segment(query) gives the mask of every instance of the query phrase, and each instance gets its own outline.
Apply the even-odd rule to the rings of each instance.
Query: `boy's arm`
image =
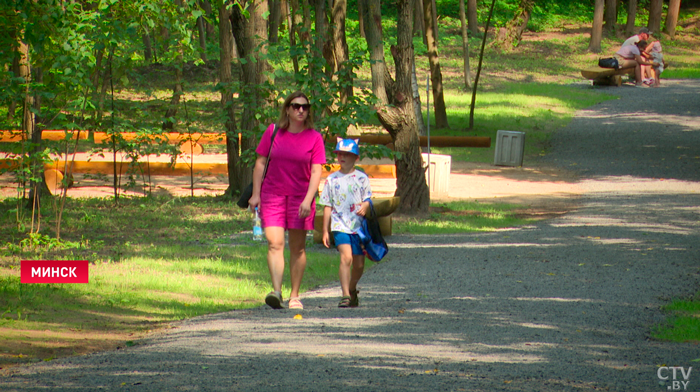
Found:
[[[330,235],[329,231],[331,216],[331,207],[329,206],[325,206],[324,208],[323,219],[323,232],[322,230],[323,236],[322,235],[323,240],[323,244],[328,248],[330,247]]]
[[[365,201],[361,203],[360,207],[356,212],[357,215],[362,216],[366,216],[366,214],[369,208],[369,204],[370,204],[369,200],[365,200]]]

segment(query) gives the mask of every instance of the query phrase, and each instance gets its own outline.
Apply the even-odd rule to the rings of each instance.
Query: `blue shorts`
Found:
[[[349,244],[351,247],[353,255],[365,255],[361,245],[359,235],[355,234],[349,234],[336,231],[332,232],[336,247],[343,244]]]

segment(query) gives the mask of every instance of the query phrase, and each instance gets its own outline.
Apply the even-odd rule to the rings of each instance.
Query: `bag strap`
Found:
[[[261,181],[261,185],[262,187],[262,182],[265,178],[268,167],[270,160],[273,143],[278,130],[277,124],[273,122],[273,133],[271,137],[270,148],[268,152],[266,163],[263,173]]]

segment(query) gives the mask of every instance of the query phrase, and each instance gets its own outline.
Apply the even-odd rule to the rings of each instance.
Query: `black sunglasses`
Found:
[[[301,107],[302,111],[307,111],[310,109],[311,105],[307,103],[307,104],[290,103],[292,104],[288,105],[294,110],[296,111],[300,109]]]

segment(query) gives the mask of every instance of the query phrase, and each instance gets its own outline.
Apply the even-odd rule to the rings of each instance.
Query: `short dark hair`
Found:
[[[643,40],[641,40],[635,44],[642,51],[646,50],[647,45],[647,41]]]
[[[644,27],[640,28],[638,35],[639,34],[643,34],[652,35],[652,33],[648,28]]]

